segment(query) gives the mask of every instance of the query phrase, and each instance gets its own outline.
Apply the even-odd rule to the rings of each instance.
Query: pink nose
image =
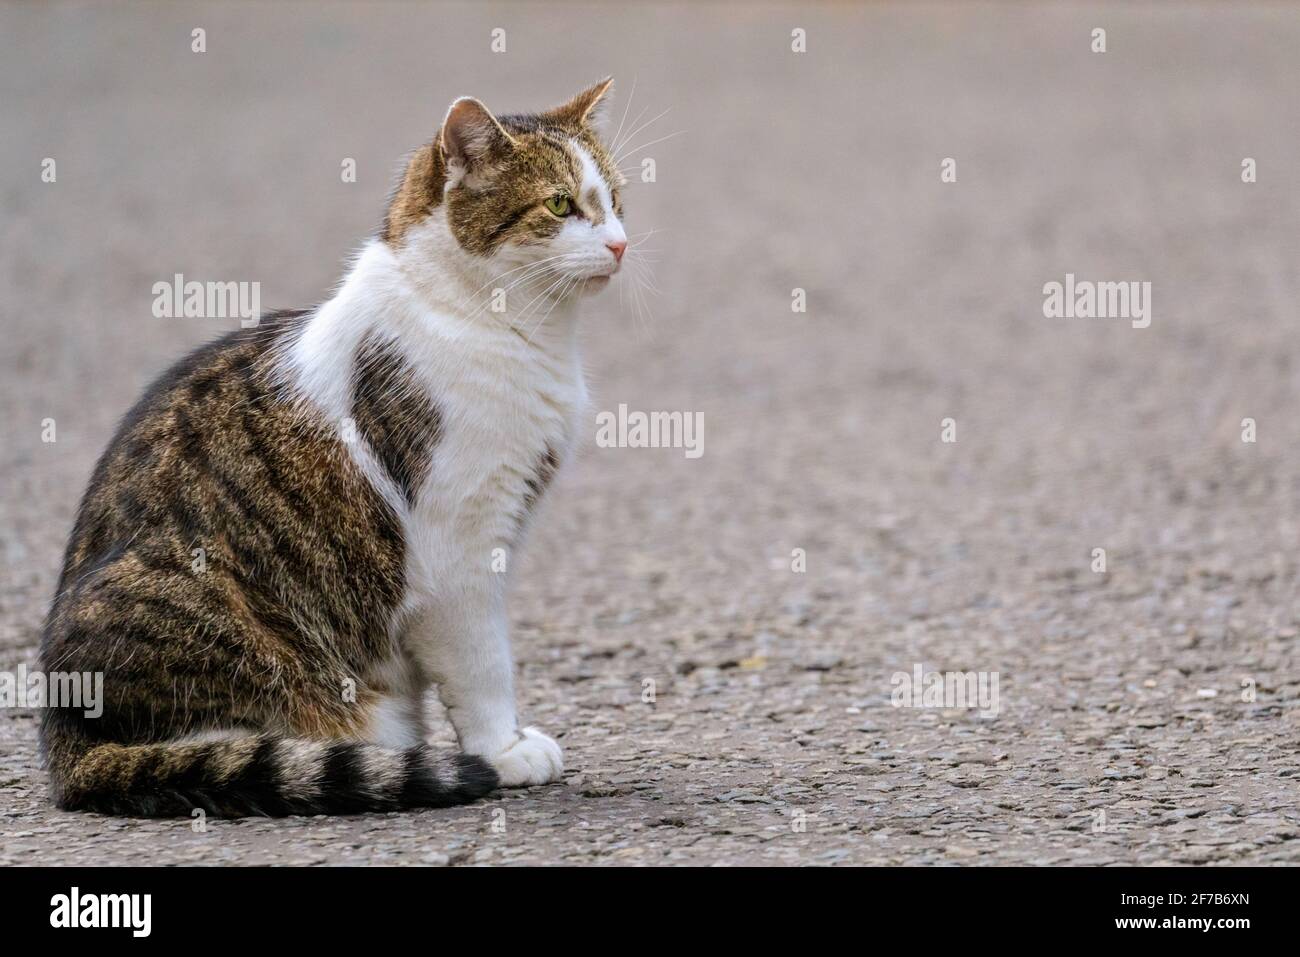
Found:
[[[627,241],[608,241],[605,245],[613,254],[617,262],[620,262],[627,247]]]

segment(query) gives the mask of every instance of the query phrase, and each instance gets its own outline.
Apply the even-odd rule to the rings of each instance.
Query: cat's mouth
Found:
[[[602,284],[609,281],[610,279],[621,271],[621,262],[615,261],[612,266],[608,267],[606,271],[594,273],[591,278],[594,281],[599,279]]]

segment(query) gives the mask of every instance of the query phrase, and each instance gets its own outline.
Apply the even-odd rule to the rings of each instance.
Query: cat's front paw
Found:
[[[560,780],[563,769],[562,751],[555,741],[535,728],[530,727],[523,730],[517,740],[490,760],[499,775],[501,787],[522,787],[549,783]]]

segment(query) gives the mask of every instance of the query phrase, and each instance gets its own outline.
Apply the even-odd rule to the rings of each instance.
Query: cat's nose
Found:
[[[605,245],[613,254],[617,262],[621,262],[624,253],[628,245],[626,241],[608,241]]]

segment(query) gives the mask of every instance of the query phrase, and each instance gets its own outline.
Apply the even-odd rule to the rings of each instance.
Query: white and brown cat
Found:
[[[365,246],[333,298],[313,310],[279,314],[200,349],[169,370],[132,409],[100,461],[78,515],[41,648],[44,669],[104,673],[103,715],[48,708],[42,730],[56,801],[65,808],[138,815],[336,813],[458,803],[494,788],[555,782],[563,769],[556,741],[517,719],[506,605],[509,576],[495,559],[518,548],[531,511],[574,442],[587,398],[576,337],[579,300],[618,272],[627,245],[620,196],[623,180],[592,125],[609,80],[542,114],[496,117],[474,98],[454,101],[436,138],[411,157],[379,235]],[[435,684],[460,741],[461,754],[437,755],[426,746],[421,695]],[[197,546],[206,550],[205,568],[196,572],[191,556]]]

